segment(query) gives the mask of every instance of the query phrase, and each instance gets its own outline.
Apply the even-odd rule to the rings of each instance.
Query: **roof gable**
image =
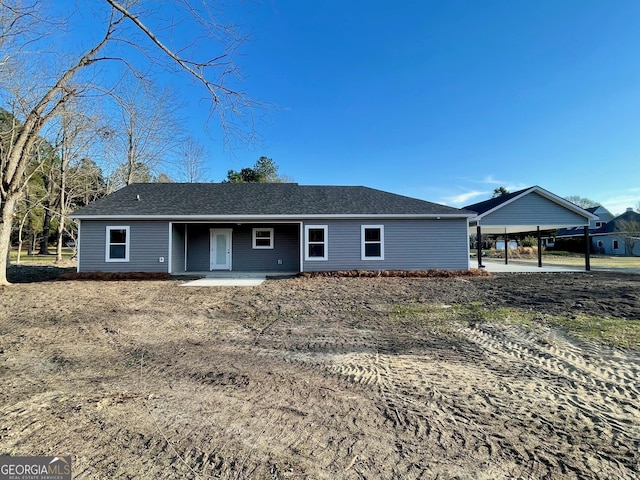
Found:
[[[623,232],[636,231],[640,226],[640,214],[630,210],[628,210],[605,224],[602,228],[598,230],[598,233],[604,233]]]
[[[111,217],[193,217],[302,216],[339,215],[346,216],[369,215],[420,215],[472,217],[474,213],[459,209],[361,186],[303,186],[292,183],[245,183],[241,184],[227,183],[158,183],[154,184],[133,184],[115,192],[75,212],[72,218]]]
[[[474,211],[481,217],[485,216],[527,195],[534,193],[538,194],[559,205],[590,220],[594,220],[598,218],[595,214],[572,203],[567,200],[556,195],[538,186],[534,186],[505,195],[503,195],[485,201],[463,207],[464,209]]]

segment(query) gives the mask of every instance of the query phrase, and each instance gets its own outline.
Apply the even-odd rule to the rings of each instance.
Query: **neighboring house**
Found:
[[[348,270],[413,270],[434,269],[467,270],[469,265],[468,223],[475,213],[365,187],[347,186],[302,186],[297,184],[221,183],[193,184],[165,183],[130,185],[75,212],[71,217],[78,222],[78,271],[135,272],[166,272],[174,274],[219,270],[234,271],[290,272]]]
[[[633,211],[633,208],[628,208],[626,212],[616,217],[594,232],[592,236],[592,244],[594,252],[611,255],[640,256],[640,214]]]
[[[597,218],[591,220],[589,224],[589,234],[592,235],[604,227],[609,222],[614,219],[614,215],[603,206],[595,206],[585,209],[589,212],[596,216]],[[570,228],[558,229],[554,238],[583,238],[584,236],[583,228],[579,227],[574,227]],[[605,253],[598,249],[597,243],[594,241],[592,244],[592,251],[595,253]]]

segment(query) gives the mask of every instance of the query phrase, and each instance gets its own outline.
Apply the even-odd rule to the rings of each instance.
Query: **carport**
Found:
[[[583,226],[584,230],[585,242],[585,270],[590,271],[590,250],[589,225],[592,220],[597,220],[597,216],[566,200],[538,186],[534,186],[471,205],[462,208],[477,213],[477,217],[471,219],[469,225],[470,235],[476,234],[478,241],[478,267],[482,269],[482,234],[503,235],[505,242],[505,264],[508,264],[508,239],[510,234],[536,232],[538,247],[538,267],[542,268],[542,246],[541,231]]]

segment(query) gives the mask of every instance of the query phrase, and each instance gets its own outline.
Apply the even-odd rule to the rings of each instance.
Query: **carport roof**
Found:
[[[463,207],[463,208],[477,213],[477,217],[471,220],[470,227],[474,228],[479,224],[482,229],[482,233],[495,234],[530,232],[537,230],[550,230],[574,226],[588,226],[590,221],[598,218],[596,215],[538,186],[533,186],[528,188],[497,197],[481,202]],[[547,204],[557,206],[556,211],[564,211],[567,215],[551,215],[545,216],[543,209],[537,209],[526,206],[520,207],[515,215],[518,202],[522,203],[525,197],[536,195],[545,199]],[[508,209],[512,212],[505,214]]]
[[[241,183],[157,183],[153,184],[133,184],[119,190],[73,213],[72,218],[80,219],[101,218],[210,218],[285,217],[354,216],[446,217],[469,218],[476,215],[472,212],[361,186],[304,186],[293,183]]]

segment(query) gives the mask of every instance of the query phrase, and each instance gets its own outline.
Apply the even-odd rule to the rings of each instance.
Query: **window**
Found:
[[[105,262],[129,262],[129,238],[130,240],[129,226],[106,226],[106,247]]]
[[[305,260],[318,261],[328,260],[328,244],[327,240],[328,234],[328,226],[306,225],[305,228]]]
[[[361,225],[361,260],[384,260],[384,225]]]
[[[274,249],[274,228],[253,228],[253,249]]]
[[[600,228],[607,222],[598,221],[594,223],[596,228]]]
[[[619,241],[617,240],[613,240],[613,248],[614,250],[618,250],[619,248]]]

